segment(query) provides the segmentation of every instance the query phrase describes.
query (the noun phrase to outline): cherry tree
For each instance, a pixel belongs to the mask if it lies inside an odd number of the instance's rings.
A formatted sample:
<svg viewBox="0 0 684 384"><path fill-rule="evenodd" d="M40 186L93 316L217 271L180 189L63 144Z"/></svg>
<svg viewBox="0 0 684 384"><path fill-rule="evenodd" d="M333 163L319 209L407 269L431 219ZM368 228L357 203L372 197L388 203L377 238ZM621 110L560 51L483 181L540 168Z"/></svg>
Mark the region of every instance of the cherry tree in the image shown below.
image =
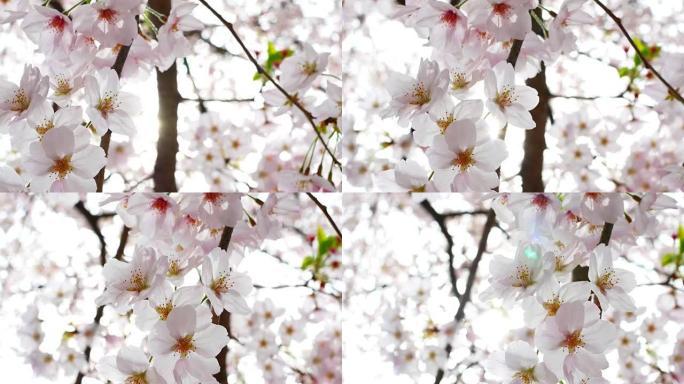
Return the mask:
<svg viewBox="0 0 684 384"><path fill-rule="evenodd" d="M224 383L240 381L275 383L341 383L341 244L341 234L333 218L338 217L341 203L336 196L293 194L158 194L136 193L111 195L1 195L0 238L3 312L0 322L9 332L1 350L6 379L25 382L95 383Z"/></svg>
<svg viewBox="0 0 684 384"><path fill-rule="evenodd" d="M340 188L341 165L337 148L341 138L339 123L342 105L339 53L337 49L338 4L318 4L305 0L289 3L275 1L255 2L224 2L153 0L11 0L0 3L3 68L0 77L0 191L73 192L152 190L159 192L192 191L332 191Z"/></svg>
<svg viewBox="0 0 684 384"><path fill-rule="evenodd" d="M397 191L480 192L492 190L533 192L554 191L592 191L659 192L678 191L684 188L684 159L677 147L682 140L681 118L684 108L681 46L682 4L673 2L590 0L413 0L358 0L345 2L345 85L348 97L345 122L345 178L351 189L393 192Z"/></svg>
<svg viewBox="0 0 684 384"><path fill-rule="evenodd" d="M362 332L345 333L345 379L379 381L393 377L396 382L443 383L675 383L684 381L683 348L684 332L681 303L684 298L681 257L684 249L681 194L619 194L615 193L519 194L498 194L402 195L346 195L343 228L346 240L345 253L358 273L348 284L344 315L348 328L365 323ZM355 368L365 361L371 368L360 373Z"/></svg>

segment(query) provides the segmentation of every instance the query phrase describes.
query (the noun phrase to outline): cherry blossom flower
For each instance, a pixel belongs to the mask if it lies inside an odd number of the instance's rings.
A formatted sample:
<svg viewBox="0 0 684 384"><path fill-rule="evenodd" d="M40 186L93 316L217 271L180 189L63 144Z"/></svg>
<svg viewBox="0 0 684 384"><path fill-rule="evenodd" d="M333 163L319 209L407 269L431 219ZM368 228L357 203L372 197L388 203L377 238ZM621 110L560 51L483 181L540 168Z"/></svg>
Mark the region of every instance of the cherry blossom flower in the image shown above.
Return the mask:
<svg viewBox="0 0 684 384"><path fill-rule="evenodd" d="M434 141L434 145L428 150L427 155L435 172L436 183L441 182L436 179L443 179L451 183L451 191L485 191L496 187L499 183L498 177L495 171L507 156L507 152L504 143L499 139L489 140L481 138L477 140L475 123L471 120L459 120L450 124L445 135L437 136Z"/></svg>
<svg viewBox="0 0 684 384"><path fill-rule="evenodd" d="M18 121L26 117L30 108L41 102L46 98L49 82L47 77L42 76L38 68L26 65L19 86L13 84L0 78L0 132L6 132L5 128L6 124Z"/></svg>
<svg viewBox="0 0 684 384"><path fill-rule="evenodd" d="M427 346L422 352L422 358L425 364L426 371L436 371L442 368L446 364L447 358L446 352L443 347L433 346Z"/></svg>
<svg viewBox="0 0 684 384"><path fill-rule="evenodd" d="M527 342L517 340L509 344L504 355L503 353L495 354L486 362L485 366L488 372L502 379L504 383L511 384L556 384L558 381L557 377L547 368L545 364L540 362L534 349Z"/></svg>
<svg viewBox="0 0 684 384"><path fill-rule="evenodd" d="M261 360L269 358L273 356L277 353L278 347L276 340L276 336L273 332L266 328L257 332L252 339L251 344L252 349L256 350L257 358Z"/></svg>
<svg viewBox="0 0 684 384"><path fill-rule="evenodd" d="M430 43L439 49L452 50L460 47L466 35L468 23L466 15L457 8L447 3L434 0L429 0L425 5L421 6L420 10L416 15L416 26L430 28Z"/></svg>
<svg viewBox="0 0 684 384"><path fill-rule="evenodd" d="M183 286L174 291L172 285L168 282L161 285L160 288L151 294L148 300L140 301L133 306L134 314L136 314L136 325L143 330L151 330L158 321L167 321L169 313L175 308L186 305L196 307L202 302L203 293L200 286ZM209 311L204 311L198 310L198 316L209 315Z"/></svg>
<svg viewBox="0 0 684 384"><path fill-rule="evenodd" d="M327 82L326 93L327 98L319 105L312 109L312 112L318 121L324 121L327 119L336 119L341 117L342 113L343 98L342 95L342 88L338 85L332 82Z"/></svg>
<svg viewBox="0 0 684 384"><path fill-rule="evenodd" d="M427 190L427 185L429 181L428 177L429 169L415 160L402 160L396 164L394 171L394 178L398 186L405 190L409 191L418 192Z"/></svg>
<svg viewBox="0 0 684 384"><path fill-rule="evenodd" d="M41 141L35 141L29 145L29 157L26 162L26 170L31 176L30 190L34 192L44 192L48 191L57 192L94 192L96 188L94 177L106 163L104 151L100 147L87 143L88 132L83 129L74 130L66 126L60 126L48 130L44 135Z"/></svg>
<svg viewBox="0 0 684 384"><path fill-rule="evenodd" d="M151 366L149 357L140 347L124 346L119 351L116 356L107 356L98 361L97 370L108 379L114 382L135 383L164 384L166 382L157 371L156 367Z"/></svg>
<svg viewBox="0 0 684 384"><path fill-rule="evenodd" d="M432 146L435 136L441 134L443 135L453 122L467 119L475 121L481 119L483 108L483 103L479 100L465 100L454 106L447 98L445 101L438 104L426 114L420 115L413 120L413 136L417 144L424 146Z"/></svg>
<svg viewBox="0 0 684 384"><path fill-rule="evenodd" d="M420 114L428 111L445 95L449 80L448 70L440 70L438 62L425 60L421 60L417 76L415 79L409 76L398 73L391 73L387 86L392 98L390 105L386 111L384 117L388 117L398 115L400 124L404 125L410 119Z"/></svg>
<svg viewBox="0 0 684 384"><path fill-rule="evenodd" d="M48 131L54 128L65 127L73 131L80 126L82 121L83 111L81 107L68 107L59 109L55 112L51 103L47 101L43 101L30 110L27 116L26 124L15 125L10 132L14 148L20 151L24 151L30 143L43 138Z"/></svg>
<svg viewBox="0 0 684 384"><path fill-rule="evenodd" d="M512 65L506 62L500 62L486 73L484 78L485 88L485 94L487 98L486 105L490 113L494 116L501 126L508 123L515 126L526 129L533 129L535 124L529 111L535 107L539 100L536 90L525 85L515 85L515 72Z"/></svg>
<svg viewBox="0 0 684 384"><path fill-rule="evenodd" d="M266 300L257 302L254 306L253 311L253 316L257 318L260 325L267 326L271 324L280 316L285 312L284 308L280 308L276 307L271 299L267 298Z"/></svg>
<svg viewBox="0 0 684 384"><path fill-rule="evenodd" d="M547 365L556 375L574 383L576 377L580 372L592 377L600 377L602 370L609 366L604 353L616 339L617 333L614 325L606 321L599 319L599 309L592 303L584 300L562 304L558 310L556 316L544 322L536 336L536 343L543 352Z"/></svg>
<svg viewBox="0 0 684 384"><path fill-rule="evenodd" d="M616 223L618 219L622 217L624 213L624 202L620 195L615 193L580 193L570 195L566 203L567 208L574 211L579 212L580 216L595 225L602 225L605 223Z"/></svg>
<svg viewBox="0 0 684 384"><path fill-rule="evenodd" d="M118 44L125 45L130 45L137 33L137 22L135 16L140 14L143 0L98 0L89 4L81 5L75 8L71 13L75 29L79 32L93 37L106 46L112 47Z"/></svg>
<svg viewBox="0 0 684 384"><path fill-rule="evenodd" d="M567 29L571 26L594 23L594 19L581 8L586 4L586 0L565 0L561 7L549 25L549 45L562 53L575 51L576 47L576 35Z"/></svg>
<svg viewBox="0 0 684 384"><path fill-rule="evenodd" d="M640 327L640 332L643 337L650 343L661 340L665 340L667 338L667 334L663 328L664 321L652 315L651 317L644 319Z"/></svg>
<svg viewBox="0 0 684 384"><path fill-rule="evenodd" d="M306 329L306 321L303 319L285 319L281 324L279 328L279 336L283 345L289 345L293 341L300 341L304 339L306 335L305 331Z"/></svg>
<svg viewBox="0 0 684 384"><path fill-rule="evenodd" d="M490 270L491 274L490 281L491 286L486 289L483 293L483 299L488 300L495 297L502 298L505 302L509 302L515 298L520 298L532 295L542 286L550 282L549 276L544 269L544 260L545 256L540 246L535 244L522 244L517 250L514 258L510 259L499 255L495 255L490 264Z"/></svg>
<svg viewBox="0 0 684 384"><path fill-rule="evenodd" d="M59 62L51 62L48 69L50 80L51 98L55 103L61 107L65 107L72 104L72 99L79 91L83 87L84 79L83 74L85 70L84 65L69 63L67 64L61 61Z"/></svg>
<svg viewBox="0 0 684 384"><path fill-rule="evenodd" d="M85 81L85 86L86 98L89 106L86 111L96 132L100 135L104 134L109 130L116 133L132 136L136 133L136 129L130 114L137 114L137 109L138 101L137 97L129 93L120 91L119 79L117 74L113 69L105 68L95 73L94 76L86 76Z"/></svg>
<svg viewBox="0 0 684 384"><path fill-rule="evenodd" d="M138 226L143 234L150 238L171 236L170 233L175 224L175 214L178 210L178 204L172 199L164 195L139 193L133 195L128 201L128 211L138 216Z"/></svg>
<svg viewBox="0 0 684 384"><path fill-rule="evenodd" d="M0 191L5 192L19 192L25 190L25 183L23 179L19 176L15 170L9 167L5 166L0 166Z"/></svg>
<svg viewBox="0 0 684 384"><path fill-rule="evenodd" d="M311 45L307 43L303 43L303 49L288 57L283 60L280 66L281 72L281 85L288 91L293 91L304 90L310 86L317 76L323 73L327 66L329 53L318 54Z"/></svg>
<svg viewBox="0 0 684 384"><path fill-rule="evenodd" d="M291 115L295 125L304 125L307 121L307 117L292 101L279 90L275 88L269 88L262 91L262 95L266 103L277 108L277 110L273 114L277 116L285 114ZM298 92L294 92L289 95L306 109L309 109L314 100L312 97L302 95Z"/></svg>
<svg viewBox="0 0 684 384"><path fill-rule="evenodd" d="M587 300L590 296L590 287L584 282L571 282L561 286L557 282L554 281L541 287L534 296L525 298L521 305L524 310L525 324L531 328L535 328L547 318L556 316L557 312L561 305L567 302L580 301Z"/></svg>
<svg viewBox="0 0 684 384"><path fill-rule="evenodd" d="M196 30L200 30L204 27L202 23L190 14L197 5L186 1L182 1L175 4L170 13L166 22L159 29L157 36L159 44L157 48L157 55L159 62L158 66L161 71L167 70L173 63L175 59L189 55L192 51L192 46L189 40L184 36L184 32Z"/></svg>
<svg viewBox="0 0 684 384"><path fill-rule="evenodd" d="M190 377L203 383L219 383L212 375L219 371L219 364L215 357L228 342L227 332L224 327L207 322L201 324L197 322L196 308L186 305L174 308L169 314L167 320L156 325L149 337L149 349L154 357L158 372L169 382L184 382L186 377Z"/></svg>
<svg viewBox="0 0 684 384"><path fill-rule="evenodd" d="M252 287L251 279L245 274L238 272L233 269L238 264L233 260L242 258L234 253L228 254L228 252L219 248L216 248L209 253L202 265L202 271L201 278L204 289L207 296L215 313L222 313L224 309L231 313L242 314L248 314L250 310L244 298L251 291Z"/></svg>
<svg viewBox="0 0 684 384"><path fill-rule="evenodd" d="M43 6L34 6L24 18L22 24L22 28L30 39L39 46L40 50L46 54L50 54L55 50L60 50L68 48L74 38L74 34L71 19L67 16L52 8Z"/></svg>
<svg viewBox="0 0 684 384"><path fill-rule="evenodd" d="M181 206L185 211L194 213L199 218L208 225L214 227L219 227L226 226L234 228L243 216L243 208L240 199L240 195L236 194L208 193L202 194L192 194L185 196L181 202Z"/></svg>
<svg viewBox="0 0 684 384"><path fill-rule="evenodd" d="M512 38L522 40L527 32L531 30L531 18L528 13L529 10L537 7L537 0L479 0L466 2L463 8L468 12L472 24L477 25L483 25L486 30L491 31L498 41L507 40Z"/></svg>
<svg viewBox="0 0 684 384"><path fill-rule="evenodd" d="M108 260L103 269L106 285L105 292L96 300L100 305L111 303L120 311L130 309L131 305L147 298L162 286L164 266L166 260L163 256L159 257L154 249L137 247L131 261L127 262L115 259Z"/></svg>

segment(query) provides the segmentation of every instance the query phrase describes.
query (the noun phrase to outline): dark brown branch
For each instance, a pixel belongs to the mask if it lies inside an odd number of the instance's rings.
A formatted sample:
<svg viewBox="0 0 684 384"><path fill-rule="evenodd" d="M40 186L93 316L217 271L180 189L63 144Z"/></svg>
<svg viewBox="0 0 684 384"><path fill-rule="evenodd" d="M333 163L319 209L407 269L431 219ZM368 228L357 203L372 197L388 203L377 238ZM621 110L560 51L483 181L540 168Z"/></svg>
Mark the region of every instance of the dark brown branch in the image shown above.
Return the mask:
<svg viewBox="0 0 684 384"><path fill-rule="evenodd" d="M466 288L462 296L459 300L459 305L455 317L455 322L458 323L464 319L466 306L470 300L473 286L474 285L478 268L483 255L486 251L488 239L490 233L496 222L496 216L494 211L490 209L485 222L475 258L473 260L469 268L469 273L466 284ZM442 380L445 373L444 369L440 368L437 372L434 383L439 384ZM447 358L452 349L452 345L449 342L446 347Z"/></svg>
<svg viewBox="0 0 684 384"><path fill-rule="evenodd" d="M606 222L603 227L602 230L600 237L599 244L603 244L607 246L609 243L614 225L615 224L611 223Z"/></svg>
<svg viewBox="0 0 684 384"><path fill-rule="evenodd" d="M313 115L305 108L297 98L291 95L277 82L273 78L258 62L237 33L232 23L228 22L225 18L204 0L199 0L202 4L212 12L228 29L233 36L237 41L249 59L256 68L258 72L274 85L285 97L303 113L310 124L325 150L331 157L334 164L341 168L341 164L330 149L326 143L313 119Z"/></svg>
<svg viewBox="0 0 684 384"><path fill-rule="evenodd" d="M252 102L256 99L252 98L227 98L223 99L219 98L188 98L182 97L181 100L183 102L197 102L202 104L205 102L214 102L233 103ZM201 106L200 109L201 111ZM206 108L205 111L206 113Z"/></svg>
<svg viewBox="0 0 684 384"><path fill-rule="evenodd" d="M489 210L485 210L481 209L483 210L463 211L447 212L441 213L441 216L448 218L464 216L473 215L485 215L489 213Z"/></svg>
<svg viewBox="0 0 684 384"><path fill-rule="evenodd" d="M572 281L589 281L589 266L584 266L578 265L573 269L572 274ZM613 223L609 223L605 222L601 232L600 239L598 244L603 244L607 246L609 242L612 232L614 225Z"/></svg>
<svg viewBox="0 0 684 384"><path fill-rule="evenodd" d="M518 39L514 40L510 50L506 61L512 65L514 67L515 67L518 57L520 53L523 41L521 40L516 40Z"/></svg>
<svg viewBox="0 0 684 384"><path fill-rule="evenodd" d="M87 209L82 201L79 201L74 207L85 219L90 229L94 232L97 237L100 244L100 251L99 260L101 265L104 265L106 261L106 242L99 225L99 220L101 216L94 215Z"/></svg>
<svg viewBox="0 0 684 384"><path fill-rule="evenodd" d="M190 79L194 91L197 96L197 100L193 100L199 102L199 110L201 114L207 113L207 109L205 104L205 100L200 97L199 90L197 86L194 78L192 75L190 66L187 58L183 58L183 62L189 79ZM183 101L192 100L184 98Z"/></svg>
<svg viewBox="0 0 684 384"><path fill-rule="evenodd" d="M93 333L93 338L94 338L104 312L104 305L97 307L95 318L94 316L93 323L90 331ZM122 255L128 238L128 228L124 226L124 230L122 233L117 250L117 257L120 251ZM92 349L92 341L85 346L84 353L86 364L90 363L90 357ZM81 384L83 379L85 375L83 371L79 371L75 380L75 384ZM105 259L101 258L101 265L104 266L106 262L106 254ZM105 254L106 252L106 246L103 247ZM84 205L80 201L77 205L79 204Z"/></svg>
<svg viewBox="0 0 684 384"><path fill-rule="evenodd" d="M226 344L216 357L219 364L219 372L213 375L216 380L221 384L227 384L227 361L228 347ZM226 330L230 338L233 338L231 330L230 315L229 311L223 310L220 315L213 314L212 319L213 323L223 326ZM233 228L225 226L219 242L219 248L227 251L233 232Z"/></svg>
<svg viewBox="0 0 684 384"><path fill-rule="evenodd" d="M544 184L542 176L544 159L544 151L546 148L545 135L547 122L551 115L550 102L550 93L546 82L545 71L545 63L541 62L540 72L526 82L526 84L536 90L539 98L538 104L530 111L532 118L535 123L535 128L525 131L524 152L520 173L522 180L522 186L523 192L544 192ZM544 36L543 27L533 19L532 24L533 31L540 36ZM534 12L541 18L541 9L537 8L531 12Z"/></svg>
<svg viewBox="0 0 684 384"><path fill-rule="evenodd" d="M668 89L668 95L674 98L684 104L684 99L680 93L666 80L662 76L652 65L639 49L631 36L622 23L621 19L614 14L610 9L599 0L594 0L616 24L623 34L627 39L643 63Z"/></svg>
<svg viewBox="0 0 684 384"><path fill-rule="evenodd" d="M331 225L337 234L341 242L342 238L342 234L339 228L329 213L326 206L321 203L314 195L308 192L307 193L307 194L312 201L316 204L326 217L328 221Z"/></svg>
<svg viewBox="0 0 684 384"><path fill-rule="evenodd" d="M455 257L453 251L454 242L452 237L448 230L446 223L445 215L440 214L435 210L427 199L420 202L421 207L422 206L438 225L446 241L446 246L445 250L448 256L448 268L452 294L460 300L461 298L461 294L458 290L457 285L457 274L454 265L454 261Z"/></svg>
<svg viewBox="0 0 684 384"><path fill-rule="evenodd" d="M119 51L116 58L114 65L112 67L117 74L120 79L121 77L122 71L131 47L132 43L130 45L122 46ZM100 146L104 151L106 157L108 157L108 153L112 134L111 130L107 130L107 131L102 137L100 142ZM106 165L98 173L95 177L96 187L96 192L102 192L105 178L104 176ZM137 22L137 16L136 19Z"/></svg>
<svg viewBox="0 0 684 384"><path fill-rule="evenodd" d="M123 258L125 247L128 240L129 232L130 232L130 228L124 225L122 229L119 246L118 247L114 258L118 260L122 260Z"/></svg>

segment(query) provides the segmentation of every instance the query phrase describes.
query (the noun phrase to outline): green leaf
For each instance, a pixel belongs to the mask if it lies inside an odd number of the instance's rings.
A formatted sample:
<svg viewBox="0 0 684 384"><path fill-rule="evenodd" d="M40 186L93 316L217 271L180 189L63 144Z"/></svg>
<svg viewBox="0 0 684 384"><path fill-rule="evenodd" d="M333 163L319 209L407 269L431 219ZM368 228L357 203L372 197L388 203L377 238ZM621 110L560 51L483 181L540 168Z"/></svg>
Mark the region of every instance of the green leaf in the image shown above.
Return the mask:
<svg viewBox="0 0 684 384"><path fill-rule="evenodd" d="M623 77L630 76L631 72L631 68L624 67L620 67L618 71L620 77Z"/></svg>
<svg viewBox="0 0 684 384"><path fill-rule="evenodd" d="M675 262L678 257L679 256L674 253L667 253L661 257L661 264L662 266L666 266Z"/></svg>
<svg viewBox="0 0 684 384"><path fill-rule="evenodd" d="M303 260L301 265L301 269L304 270L311 266L314 262L314 258L311 256L306 256Z"/></svg>
<svg viewBox="0 0 684 384"><path fill-rule="evenodd" d="M266 49L267 56L266 60L262 66L264 68L265 72L272 76L275 70L285 58L290 56L295 52L289 48L280 50L276 48L274 43L272 41L268 41L267 50ZM261 73L257 72L253 77L254 80L258 80L260 79L265 81L264 77Z"/></svg>

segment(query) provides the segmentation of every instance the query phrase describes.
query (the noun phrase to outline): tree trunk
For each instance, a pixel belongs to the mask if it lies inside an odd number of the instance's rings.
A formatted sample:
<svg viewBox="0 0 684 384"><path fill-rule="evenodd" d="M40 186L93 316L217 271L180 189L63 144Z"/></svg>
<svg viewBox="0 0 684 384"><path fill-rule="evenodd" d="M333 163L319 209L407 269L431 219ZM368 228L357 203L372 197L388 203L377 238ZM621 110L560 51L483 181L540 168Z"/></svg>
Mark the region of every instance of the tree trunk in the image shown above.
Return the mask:
<svg viewBox="0 0 684 384"><path fill-rule="evenodd" d="M536 125L535 129L526 130L525 134L524 149L524 157L522 161L520 174L522 178L522 186L523 192L544 192L544 185L542 176L544 157L544 150L546 149L545 132L547 121L550 115L550 109L549 104L550 94L546 82L544 65L542 62L542 69L537 75L527 81L527 85L537 90L539 97L539 103L531 112L532 117Z"/></svg>
<svg viewBox="0 0 684 384"><path fill-rule="evenodd" d="M159 136L157 144L157 156L154 168L153 179L155 192L177 192L177 187L175 178L176 164L176 157L178 150L177 128L178 112L178 106L180 99L177 82L177 68L175 62L166 72L157 71L157 85L159 101ZM157 11L165 15L170 14L171 0L150 0L149 5ZM160 27L161 23L154 18L155 26Z"/></svg>

